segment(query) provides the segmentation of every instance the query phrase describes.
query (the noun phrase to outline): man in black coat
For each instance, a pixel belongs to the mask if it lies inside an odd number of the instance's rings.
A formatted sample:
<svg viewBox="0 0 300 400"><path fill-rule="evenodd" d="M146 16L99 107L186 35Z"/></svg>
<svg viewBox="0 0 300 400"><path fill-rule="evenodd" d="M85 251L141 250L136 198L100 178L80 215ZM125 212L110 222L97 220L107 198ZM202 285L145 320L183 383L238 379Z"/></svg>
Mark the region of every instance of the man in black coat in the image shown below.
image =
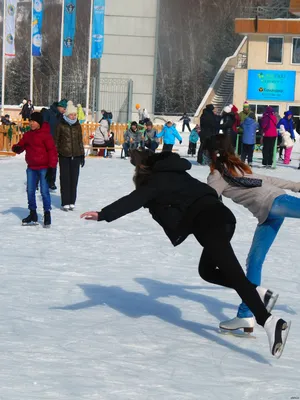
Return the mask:
<svg viewBox="0 0 300 400"><path fill-rule="evenodd" d="M54 102L50 107L49 109L45 109L42 114L43 116L43 122L49 122L51 135L54 137L55 132L58 125L63 120L63 116L66 110L67 106L67 99L63 99L58 102ZM56 190L57 188L55 183L56 179L56 170L55 168L55 172L53 175L53 181L49 186L51 190Z"/></svg>
<svg viewBox="0 0 300 400"><path fill-rule="evenodd" d="M204 109L201 117L200 118L200 126L201 130L200 139L201 143L200 147L198 151L197 160L198 163L201 164L203 163L203 148L205 140L213 135L215 135L220 132L219 131L220 121L220 117L215 114L213 104L208 104L205 109Z"/></svg>

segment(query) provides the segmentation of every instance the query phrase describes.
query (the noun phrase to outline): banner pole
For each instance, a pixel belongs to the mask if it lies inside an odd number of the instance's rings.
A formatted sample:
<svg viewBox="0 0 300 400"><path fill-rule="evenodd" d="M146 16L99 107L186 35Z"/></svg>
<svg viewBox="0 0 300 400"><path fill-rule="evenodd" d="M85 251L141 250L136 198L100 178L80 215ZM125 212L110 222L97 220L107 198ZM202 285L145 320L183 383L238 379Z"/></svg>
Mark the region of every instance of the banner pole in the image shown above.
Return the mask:
<svg viewBox="0 0 300 400"><path fill-rule="evenodd" d="M63 69L63 58L64 38L64 19L65 9L64 0L62 0L62 11L61 30L61 40L60 55L59 74L59 84L58 97L58 101L60 101L62 96L62 89Z"/></svg>
<svg viewBox="0 0 300 400"><path fill-rule="evenodd" d="M29 96L32 103L33 104L34 104L33 99L33 73L34 69L33 66L33 62L34 62L32 53L33 41L33 3L32 1L31 10L31 40L30 59L30 96Z"/></svg>
<svg viewBox="0 0 300 400"><path fill-rule="evenodd" d="M6 24L6 0L4 0L3 3L3 41L2 39L3 44L2 63L2 88L1 103L2 115L4 115L5 111L4 112L5 104L5 69L6 65L5 54L6 32L6 28L5 30Z"/></svg>
<svg viewBox="0 0 300 400"><path fill-rule="evenodd" d="M86 107L86 115L88 121L89 109L89 104L90 90L91 70L91 65L92 45L92 36L93 18L94 4L94 0L91 0L91 4L90 21L89 43L89 49L88 62L87 81L87 88Z"/></svg>

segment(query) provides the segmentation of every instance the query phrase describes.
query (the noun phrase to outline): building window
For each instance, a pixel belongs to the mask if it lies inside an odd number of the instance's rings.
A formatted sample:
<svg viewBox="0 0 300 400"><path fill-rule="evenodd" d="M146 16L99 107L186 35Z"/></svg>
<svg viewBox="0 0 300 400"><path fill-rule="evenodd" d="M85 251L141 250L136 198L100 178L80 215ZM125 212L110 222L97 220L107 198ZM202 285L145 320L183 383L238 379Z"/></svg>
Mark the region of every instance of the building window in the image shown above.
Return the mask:
<svg viewBox="0 0 300 400"><path fill-rule="evenodd" d="M261 105L257 105L257 115L263 115L263 113L267 110L265 109L269 106L268 105ZM277 105L271 105L273 104L269 105L271 107L272 107L275 113L278 113L279 111L279 106Z"/></svg>
<svg viewBox="0 0 300 400"><path fill-rule="evenodd" d="M297 38L293 38L292 55L292 63L295 64L300 64L300 39L298 36Z"/></svg>
<svg viewBox="0 0 300 400"><path fill-rule="evenodd" d="M268 42L268 63L282 63L283 49L283 38L281 37L269 37Z"/></svg>

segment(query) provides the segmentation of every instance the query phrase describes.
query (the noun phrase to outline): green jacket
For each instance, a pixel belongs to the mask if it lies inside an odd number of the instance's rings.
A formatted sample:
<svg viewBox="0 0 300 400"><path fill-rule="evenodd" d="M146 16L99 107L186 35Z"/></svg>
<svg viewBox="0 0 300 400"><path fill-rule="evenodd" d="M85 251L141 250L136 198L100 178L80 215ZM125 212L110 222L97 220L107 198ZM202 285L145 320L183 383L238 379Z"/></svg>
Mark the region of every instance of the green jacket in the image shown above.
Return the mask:
<svg viewBox="0 0 300 400"><path fill-rule="evenodd" d="M243 111L242 111L239 113L240 121L241 126L242 124L245 120L245 119L251 115L253 115L250 117L253 117L254 114L254 116L253 120L254 118L256 121L256 117L255 114L251 111L248 113L247 114ZM240 126L238 130L239 133L243 133L243 128Z"/></svg>
<svg viewBox="0 0 300 400"><path fill-rule="evenodd" d="M84 155L84 150L82 132L81 126L78 120L74 125L70 125L64 120L58 124L54 137L55 142L57 149L59 155L66 157L78 157Z"/></svg>

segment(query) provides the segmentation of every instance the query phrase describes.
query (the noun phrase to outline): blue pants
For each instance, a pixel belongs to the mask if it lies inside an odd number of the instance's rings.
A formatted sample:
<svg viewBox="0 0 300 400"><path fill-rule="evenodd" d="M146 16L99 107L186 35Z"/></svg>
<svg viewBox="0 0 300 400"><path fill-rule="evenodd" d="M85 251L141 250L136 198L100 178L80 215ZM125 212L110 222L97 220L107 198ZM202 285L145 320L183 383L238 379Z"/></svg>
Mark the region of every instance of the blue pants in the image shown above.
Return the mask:
<svg viewBox="0 0 300 400"><path fill-rule="evenodd" d="M253 239L253 241L248 256L246 265L247 267L247 278L254 284L258 286L261 284L261 273L263 264L267 254L273 243L285 217L292 218L300 218L300 199L286 194L280 196L275 199L266 221L262 224L257 226ZM244 302L239 307L237 316L240 318L246 318L254 316Z"/></svg>
<svg viewBox="0 0 300 400"><path fill-rule="evenodd" d="M27 176L27 185L28 207L31 210L37 210L36 199L36 189L37 179L40 183L40 189L42 197L44 211L51 211L51 200L48 183L47 184L46 177L47 169L37 170L33 170L29 168L26 170Z"/></svg>

